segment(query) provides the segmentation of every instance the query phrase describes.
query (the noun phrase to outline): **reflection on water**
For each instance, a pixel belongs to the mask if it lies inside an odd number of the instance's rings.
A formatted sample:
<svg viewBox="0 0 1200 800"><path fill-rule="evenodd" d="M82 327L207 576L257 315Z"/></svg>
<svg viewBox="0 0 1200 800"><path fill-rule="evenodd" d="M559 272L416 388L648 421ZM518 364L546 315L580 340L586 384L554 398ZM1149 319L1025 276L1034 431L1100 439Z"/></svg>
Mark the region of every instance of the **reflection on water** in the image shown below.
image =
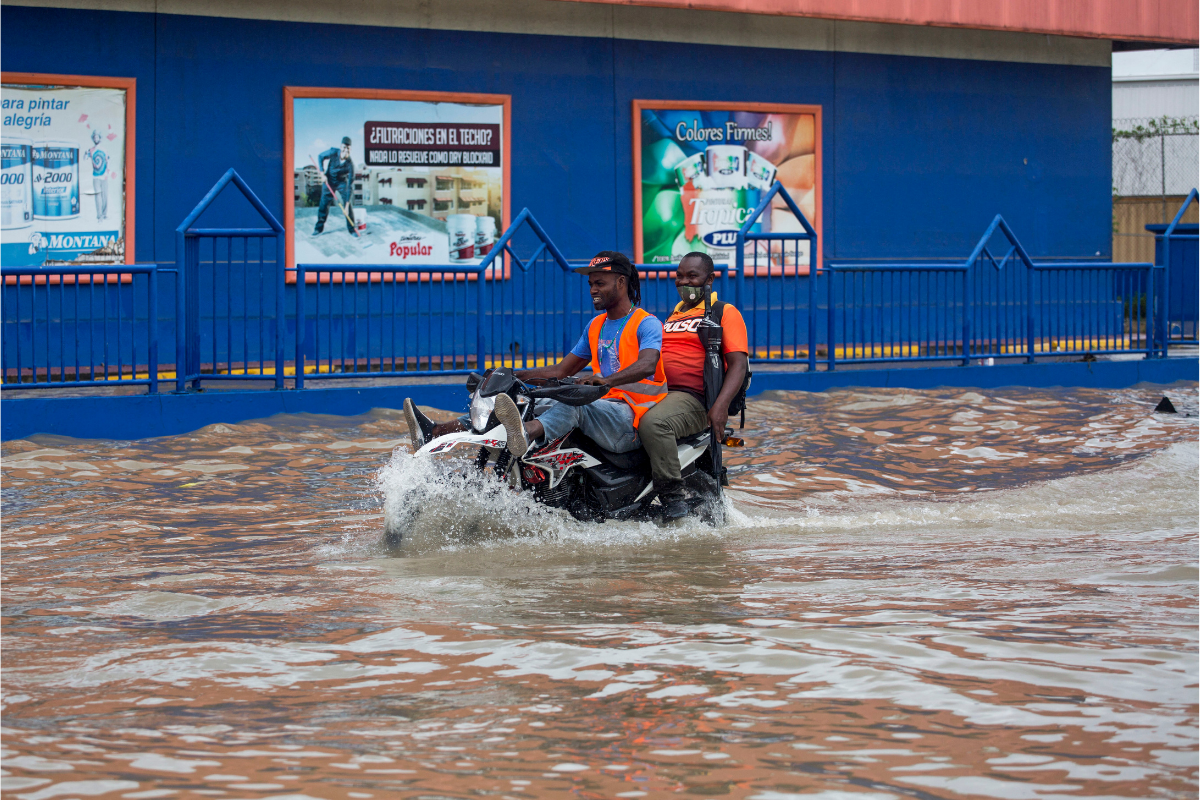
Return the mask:
<svg viewBox="0 0 1200 800"><path fill-rule="evenodd" d="M409 459L401 416L386 412L352 419L297 416L136 443L37 439L3 447L3 791L22 800L76 797L533 797L572 792L584 798L657 797L670 793L774 799L1195 797L1197 774L1197 406L1194 388L1170 392L1184 416L1153 415L1153 391L889 391L774 394L751 403L744 450L727 452L733 480L729 526L582 525L503 492L454 479ZM392 553L381 546L381 497L393 514L421 496L420 540Z"/></svg>

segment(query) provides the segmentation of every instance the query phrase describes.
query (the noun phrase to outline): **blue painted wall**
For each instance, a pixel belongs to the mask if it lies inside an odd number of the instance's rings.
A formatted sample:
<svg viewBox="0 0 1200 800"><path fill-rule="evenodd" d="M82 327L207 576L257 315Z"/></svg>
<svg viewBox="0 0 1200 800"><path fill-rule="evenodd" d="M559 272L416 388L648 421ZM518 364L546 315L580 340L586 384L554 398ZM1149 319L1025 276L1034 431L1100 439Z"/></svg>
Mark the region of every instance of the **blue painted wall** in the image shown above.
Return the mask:
<svg viewBox="0 0 1200 800"><path fill-rule="evenodd" d="M235 166L275 213L282 215L282 88L284 84L506 93L513 95L512 208L530 207L566 255L579 259L613 246L632 252L631 99L638 98L810 103L824 106L824 249L827 257L963 257L995 213L1003 213L1032 256L1108 256L1111 242L1110 73L1102 68L640 42L604 39L397 29L6 6L0 37L0 66L7 71L130 76L138 79L136 254L138 261L174 260L173 229L228 167ZM245 219L250 207L232 196L211 211L206 223ZM55 31L55 46L45 46L47 30Z"/></svg>

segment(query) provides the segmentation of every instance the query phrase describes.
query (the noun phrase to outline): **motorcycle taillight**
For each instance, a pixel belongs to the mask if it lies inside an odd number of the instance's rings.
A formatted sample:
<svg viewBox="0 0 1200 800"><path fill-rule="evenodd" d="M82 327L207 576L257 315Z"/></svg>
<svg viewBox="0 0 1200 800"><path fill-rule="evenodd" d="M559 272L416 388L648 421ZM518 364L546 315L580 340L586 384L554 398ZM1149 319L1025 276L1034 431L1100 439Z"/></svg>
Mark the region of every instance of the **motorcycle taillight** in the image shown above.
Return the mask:
<svg viewBox="0 0 1200 800"><path fill-rule="evenodd" d="M522 473L525 481L529 484L534 485L539 484L547 480L548 476L546 472L538 468L530 466L523 466Z"/></svg>

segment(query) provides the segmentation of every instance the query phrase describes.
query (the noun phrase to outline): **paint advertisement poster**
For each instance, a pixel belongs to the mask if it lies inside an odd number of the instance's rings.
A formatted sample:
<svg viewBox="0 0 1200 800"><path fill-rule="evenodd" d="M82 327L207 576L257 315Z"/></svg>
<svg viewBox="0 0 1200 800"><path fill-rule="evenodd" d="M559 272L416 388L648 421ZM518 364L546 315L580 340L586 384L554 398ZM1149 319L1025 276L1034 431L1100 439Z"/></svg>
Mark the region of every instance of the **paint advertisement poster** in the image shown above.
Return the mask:
<svg viewBox="0 0 1200 800"><path fill-rule="evenodd" d="M0 135L0 257L5 265L33 266L72 263L125 263L127 89L117 88L15 84L5 82L0 89L3 123Z"/></svg>
<svg viewBox="0 0 1200 800"><path fill-rule="evenodd" d="M289 233L292 264L386 264L415 265L478 264L491 250L506 223L507 97L485 96L493 102L466 102L394 92L357 92L360 96L303 96L304 90L291 88L290 186Z"/></svg>
<svg viewBox="0 0 1200 800"><path fill-rule="evenodd" d="M706 252L718 263L734 264L736 234L776 180L780 182L818 233L820 218L820 107L812 106L634 101L635 184L635 253L638 263L671 265L690 251ZM776 197L751 230L758 232L791 232L803 229L782 198ZM798 249L776 247L770 253L764 241L757 245L780 265L806 268L813 258L806 241Z"/></svg>

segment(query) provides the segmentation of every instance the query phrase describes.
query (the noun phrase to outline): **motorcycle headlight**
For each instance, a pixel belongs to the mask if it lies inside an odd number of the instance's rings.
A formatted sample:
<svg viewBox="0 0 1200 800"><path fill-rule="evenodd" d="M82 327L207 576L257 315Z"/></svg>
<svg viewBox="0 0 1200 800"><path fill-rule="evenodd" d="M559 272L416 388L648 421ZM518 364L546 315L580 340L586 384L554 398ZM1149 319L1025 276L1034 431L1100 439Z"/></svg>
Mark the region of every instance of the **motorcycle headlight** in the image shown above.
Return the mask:
<svg viewBox="0 0 1200 800"><path fill-rule="evenodd" d="M486 427L494 408L496 396L484 397L476 395L473 399L470 408L470 418L473 429L478 433L482 433L486 432Z"/></svg>

